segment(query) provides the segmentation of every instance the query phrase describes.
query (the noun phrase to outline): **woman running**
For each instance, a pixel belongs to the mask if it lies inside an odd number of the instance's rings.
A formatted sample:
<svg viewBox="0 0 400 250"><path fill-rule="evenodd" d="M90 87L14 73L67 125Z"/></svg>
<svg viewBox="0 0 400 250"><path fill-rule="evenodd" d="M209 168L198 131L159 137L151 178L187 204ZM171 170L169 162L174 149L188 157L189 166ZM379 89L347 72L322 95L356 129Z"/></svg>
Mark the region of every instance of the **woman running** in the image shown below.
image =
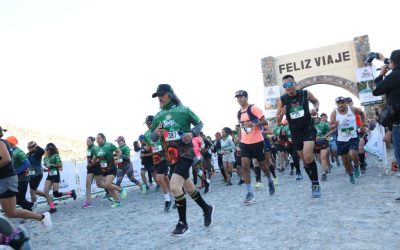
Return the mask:
<svg viewBox="0 0 400 250"><path fill-rule="evenodd" d="M235 161L235 156L234 152L236 147L232 139L232 131L229 127L224 127L221 132L222 137L221 142L221 149L223 153L223 157L222 162L223 160L223 165L227 180L226 186L232 186L231 178L231 174L233 171L233 165Z"/></svg>

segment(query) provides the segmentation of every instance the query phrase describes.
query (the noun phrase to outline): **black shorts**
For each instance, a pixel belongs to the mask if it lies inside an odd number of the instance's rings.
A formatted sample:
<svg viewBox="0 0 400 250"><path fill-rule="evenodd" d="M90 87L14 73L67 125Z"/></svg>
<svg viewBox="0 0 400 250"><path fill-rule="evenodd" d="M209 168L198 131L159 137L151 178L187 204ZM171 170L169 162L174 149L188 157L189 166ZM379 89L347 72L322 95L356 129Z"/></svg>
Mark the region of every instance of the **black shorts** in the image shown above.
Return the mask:
<svg viewBox="0 0 400 250"><path fill-rule="evenodd" d="M98 164L95 165L90 167L87 167L87 174L92 174L96 176L98 175L102 175L102 171L100 165Z"/></svg>
<svg viewBox="0 0 400 250"><path fill-rule="evenodd" d="M51 181L53 183L60 183L60 174L59 172L55 175L51 175L53 176L48 175L46 179L47 180Z"/></svg>
<svg viewBox="0 0 400 250"><path fill-rule="evenodd" d="M30 176L29 184L30 188L30 189L36 191L39 186L40 183L43 177L43 174L40 175L32 176Z"/></svg>
<svg viewBox="0 0 400 250"><path fill-rule="evenodd" d="M241 157L246 157L252 159L250 158L255 158L259 161L264 161L265 159L265 152L264 141L262 141L252 144L248 144L240 143Z"/></svg>
<svg viewBox="0 0 400 250"><path fill-rule="evenodd" d="M117 174L118 170L116 166L113 165L108 167L107 168L105 172L103 168L102 171L102 175L105 176L111 175L116 176L117 176Z"/></svg>
<svg viewBox="0 0 400 250"><path fill-rule="evenodd" d="M271 144L269 139L265 138L264 141L265 152L270 152L271 150Z"/></svg>
<svg viewBox="0 0 400 250"><path fill-rule="evenodd" d="M303 150L303 146L304 146L303 142L306 141L315 141L317 134L317 132L314 126L311 127L307 128L306 128L302 131L291 131L291 135L294 146L297 151L299 151Z"/></svg>
<svg viewBox="0 0 400 250"><path fill-rule="evenodd" d="M151 173L153 173L155 170L155 166L152 164L145 164L147 165L142 165L144 166L140 169L143 171L147 171Z"/></svg>
<svg viewBox="0 0 400 250"><path fill-rule="evenodd" d="M185 180L189 178L190 175L189 172L193 162L193 160L181 157L180 157L176 164L174 166L174 172L172 173L182 176Z"/></svg>
<svg viewBox="0 0 400 250"><path fill-rule="evenodd" d="M338 141L337 142L337 149L338 155L343 155L349 153L350 150L354 150L358 151L359 141L359 139L357 138L353 138L346 142Z"/></svg>
<svg viewBox="0 0 400 250"><path fill-rule="evenodd" d="M162 174L167 175L168 173L168 165L167 165L165 160L162 161L158 164L155 165L156 170L157 174Z"/></svg>

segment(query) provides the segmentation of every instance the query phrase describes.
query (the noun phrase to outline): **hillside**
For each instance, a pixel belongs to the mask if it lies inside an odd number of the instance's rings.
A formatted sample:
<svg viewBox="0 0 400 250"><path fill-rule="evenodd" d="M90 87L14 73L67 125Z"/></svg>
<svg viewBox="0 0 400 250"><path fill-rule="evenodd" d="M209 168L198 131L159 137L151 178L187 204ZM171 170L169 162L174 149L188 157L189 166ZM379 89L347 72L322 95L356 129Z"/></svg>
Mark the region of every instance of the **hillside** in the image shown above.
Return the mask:
<svg viewBox="0 0 400 250"><path fill-rule="evenodd" d="M18 139L19 143L18 147L22 149L25 152L27 152L27 143L32 140L36 142L40 146L43 148L45 147L47 143L51 142L55 144L59 150L62 160L68 160L66 159L77 160L84 160L86 153L86 141L84 140L80 141L80 140L71 139L66 137L55 135L42 133L40 132L18 127L13 125L7 124L1 124L2 127L8 130L4 135L3 139L9 136L13 135Z"/></svg>

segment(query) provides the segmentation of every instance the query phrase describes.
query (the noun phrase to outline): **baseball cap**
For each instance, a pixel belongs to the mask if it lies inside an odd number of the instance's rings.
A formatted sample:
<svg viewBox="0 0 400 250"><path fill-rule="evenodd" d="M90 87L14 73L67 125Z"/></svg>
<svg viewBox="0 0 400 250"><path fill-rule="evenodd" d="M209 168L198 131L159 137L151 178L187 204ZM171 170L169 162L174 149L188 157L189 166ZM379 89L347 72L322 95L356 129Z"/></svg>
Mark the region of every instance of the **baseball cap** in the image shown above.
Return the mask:
<svg viewBox="0 0 400 250"><path fill-rule="evenodd" d="M13 136L10 136L6 138L6 142L7 140L11 145L16 146L18 144L18 140Z"/></svg>
<svg viewBox="0 0 400 250"><path fill-rule="evenodd" d="M145 136L144 135L140 135L138 139L139 141L143 141L145 138Z"/></svg>
<svg viewBox="0 0 400 250"><path fill-rule="evenodd" d="M125 141L124 137L122 136L118 136L118 138L114 141Z"/></svg>
<svg viewBox="0 0 400 250"><path fill-rule="evenodd" d="M235 97L241 96L248 97L248 95L247 91L242 90L238 90L237 92L236 90Z"/></svg>
<svg viewBox="0 0 400 250"><path fill-rule="evenodd" d="M166 92L174 93L173 89L172 88L169 84L162 84L158 85L156 92L152 94L152 98L154 98L160 95L161 94L168 93Z"/></svg>
<svg viewBox="0 0 400 250"><path fill-rule="evenodd" d="M154 116L152 115L150 115L146 117L145 121L146 125L148 123L152 123L152 122L154 118Z"/></svg>

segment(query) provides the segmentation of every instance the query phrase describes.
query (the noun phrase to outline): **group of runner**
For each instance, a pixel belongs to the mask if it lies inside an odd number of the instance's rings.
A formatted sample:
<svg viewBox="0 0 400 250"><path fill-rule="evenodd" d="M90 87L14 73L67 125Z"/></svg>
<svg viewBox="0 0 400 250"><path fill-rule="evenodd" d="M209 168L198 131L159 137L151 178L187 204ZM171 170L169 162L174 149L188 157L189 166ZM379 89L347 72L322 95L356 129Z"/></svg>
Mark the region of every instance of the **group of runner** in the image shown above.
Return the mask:
<svg viewBox="0 0 400 250"><path fill-rule="evenodd" d="M261 109L249 103L247 90L240 90L234 93L241 110L237 113L238 125L233 130L226 126L215 134L215 141L201 133L203 124L199 117L189 108L183 105L169 84L160 84L152 97L159 99L160 111L156 114L147 116L145 120L148 129L139 138L139 142L135 142L135 151L140 152L143 167L141 171L142 181L136 180L130 156L130 148L126 145L124 136L120 136L115 140L118 146L106 141L105 135L100 133L95 137L87 137L87 158L86 201L81 208L90 208L92 204L91 193L91 186L94 179L99 188L104 188L109 196L112 208L121 207L121 201L127 197L127 191L120 185L125 175L140 188L143 195L149 189L146 173L154 179L164 199L164 211L168 212L172 206L171 194L174 198L179 218L172 235L184 235L189 229L186 214L186 193L199 205L203 212L205 227L210 227L216 207L207 203L200 194L199 189L204 188L204 194L210 191L210 180L216 172L210 158L213 152L217 155L219 169L226 186L232 186L232 178L234 174L240 176L239 185L244 184L246 191L244 203L249 206L255 199L251 177L251 170L255 171L255 188L263 188L262 173L266 176L270 196L274 194L278 179L275 170L283 172L290 166L290 175L295 175L297 181L302 180L301 162L311 182L311 197L316 198L322 196L317 165L318 160L322 168L321 180L326 181L331 168L331 158L340 166L338 155L340 156L350 181L353 185L366 168L364 152L360 150L365 142L367 131L363 125L364 115L361 109L353 107L350 99L343 97L336 98L337 107L330 115L329 123L327 114L318 115L320 101L308 90L297 90L294 76L286 75L282 80L286 93L278 99L276 123L269 125ZM65 193L59 192L60 172L62 164L56 145L52 143L47 144L44 150L33 141L28 144L28 151L26 155L17 147L18 143L17 139L11 136L0 142L2 149L0 161L3 173L0 181L7 184L1 194L0 200L6 216L36 219L40 221L47 227L51 227L50 213L56 212L54 197L70 196L76 200L75 189ZM50 208L49 213L39 214L30 211L35 210L36 195L45 197ZM44 191L37 190L43 175L43 170L47 172ZM25 199L28 183L31 190L31 202ZM15 202L23 208L15 210ZM313 103L313 109L309 109L309 102ZM198 179L201 185L196 187ZM53 196L48 193L53 189ZM17 175L17 183L13 183Z"/></svg>

